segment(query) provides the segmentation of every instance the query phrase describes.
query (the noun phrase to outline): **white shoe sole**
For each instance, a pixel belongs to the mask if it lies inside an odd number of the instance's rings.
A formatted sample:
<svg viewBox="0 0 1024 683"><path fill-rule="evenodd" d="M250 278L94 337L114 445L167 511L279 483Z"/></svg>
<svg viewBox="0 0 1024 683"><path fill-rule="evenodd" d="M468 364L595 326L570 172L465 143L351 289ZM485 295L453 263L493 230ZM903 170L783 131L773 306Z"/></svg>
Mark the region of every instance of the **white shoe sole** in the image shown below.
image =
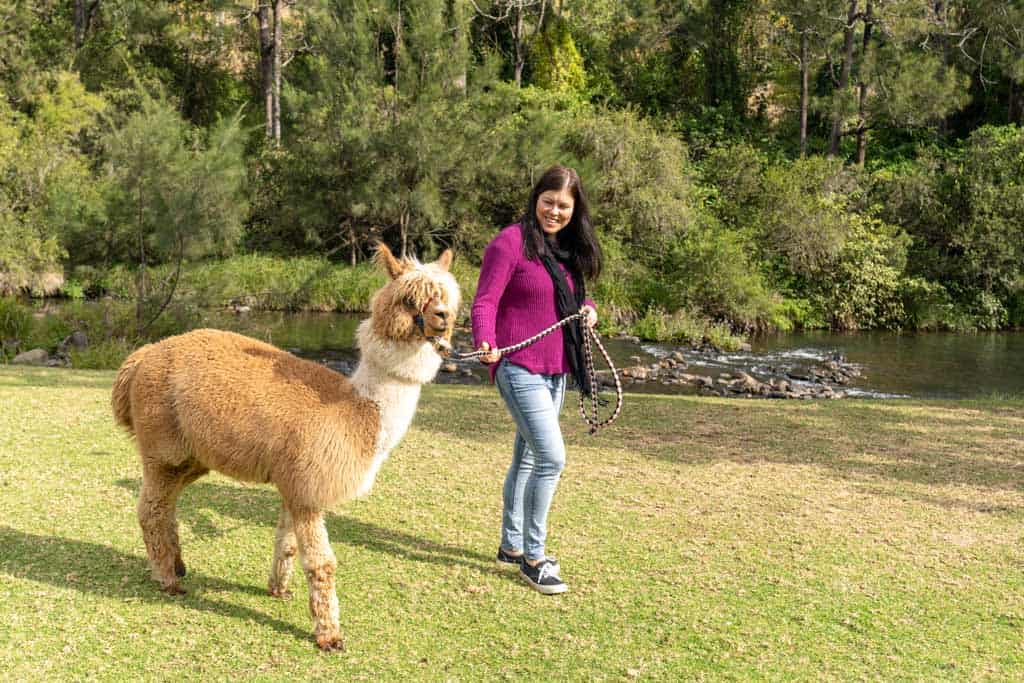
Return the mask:
<svg viewBox="0 0 1024 683"><path fill-rule="evenodd" d="M568 591L568 586L563 583L556 586L547 586L535 583L520 570L519 575L531 588L544 595L552 595L564 593Z"/></svg>

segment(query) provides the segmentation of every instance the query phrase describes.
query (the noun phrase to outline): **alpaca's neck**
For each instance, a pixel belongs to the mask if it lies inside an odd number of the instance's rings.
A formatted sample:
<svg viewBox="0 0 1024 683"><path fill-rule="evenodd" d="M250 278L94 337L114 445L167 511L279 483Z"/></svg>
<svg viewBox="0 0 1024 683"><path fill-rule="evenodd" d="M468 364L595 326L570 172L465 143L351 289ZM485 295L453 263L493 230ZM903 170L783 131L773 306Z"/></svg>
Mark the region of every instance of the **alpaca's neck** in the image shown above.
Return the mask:
<svg viewBox="0 0 1024 683"><path fill-rule="evenodd" d="M381 429L378 451L389 452L403 437L414 415L422 384L432 380L440 367L441 359L429 343L398 342L379 338L373 334L371 323L367 320L360 324L357 336L361 359L351 381L359 394L377 404L380 411Z"/></svg>

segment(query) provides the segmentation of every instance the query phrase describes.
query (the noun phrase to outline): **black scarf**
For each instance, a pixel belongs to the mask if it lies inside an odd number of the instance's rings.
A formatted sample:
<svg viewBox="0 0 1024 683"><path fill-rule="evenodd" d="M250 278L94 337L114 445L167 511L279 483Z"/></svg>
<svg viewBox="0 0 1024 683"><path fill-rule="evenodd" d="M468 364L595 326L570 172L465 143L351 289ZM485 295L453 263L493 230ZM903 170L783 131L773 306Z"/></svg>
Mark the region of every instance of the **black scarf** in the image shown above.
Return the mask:
<svg viewBox="0 0 1024 683"><path fill-rule="evenodd" d="M576 268L570 252L559 248L557 244L548 240L546 252L540 255L541 261L552 279L555 289L555 302L559 320L579 312L585 299L585 281ZM594 393L585 366L582 340L584 320L577 319L562 328L564 349L577 385L586 397ZM572 275L576 291L571 290L564 271L557 265L560 261Z"/></svg>

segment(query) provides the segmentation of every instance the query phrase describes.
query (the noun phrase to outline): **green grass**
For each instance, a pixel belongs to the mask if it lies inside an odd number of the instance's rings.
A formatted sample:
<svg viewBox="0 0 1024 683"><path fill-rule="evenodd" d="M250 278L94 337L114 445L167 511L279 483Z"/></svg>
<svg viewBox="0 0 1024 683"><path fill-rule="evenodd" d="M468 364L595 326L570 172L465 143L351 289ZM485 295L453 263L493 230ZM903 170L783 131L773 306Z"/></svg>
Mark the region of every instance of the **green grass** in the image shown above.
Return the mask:
<svg viewBox="0 0 1024 683"><path fill-rule="evenodd" d="M593 438L586 435L571 403L563 418L569 461L551 513L549 551L560 557L571 592L561 597L540 597L494 563L501 488L513 428L492 387L427 386L412 430L383 469L373 495L330 514L327 524L339 560L338 589L348 650L342 655L322 655L312 644L304 581L298 574L294 600L281 602L264 594L278 501L274 491L210 475L185 491L179 507L188 596L168 598L149 579L134 510L140 474L131 442L113 426L107 405L112 372L0 368L0 670L6 680L102 679L422 680L690 680L694 679L913 680L1021 679L1024 666L1024 402L1013 401L947 402L778 402L629 395L621 421Z"/></svg>

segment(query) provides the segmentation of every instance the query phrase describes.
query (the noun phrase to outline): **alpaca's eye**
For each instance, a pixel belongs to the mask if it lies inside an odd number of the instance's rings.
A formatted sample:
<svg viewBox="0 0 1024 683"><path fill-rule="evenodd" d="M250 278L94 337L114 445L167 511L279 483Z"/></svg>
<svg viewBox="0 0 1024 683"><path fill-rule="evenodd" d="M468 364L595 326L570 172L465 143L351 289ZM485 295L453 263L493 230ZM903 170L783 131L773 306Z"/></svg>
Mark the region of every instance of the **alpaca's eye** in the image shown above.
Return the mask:
<svg viewBox="0 0 1024 683"><path fill-rule="evenodd" d="M412 297L406 296L403 300L404 305L410 308L417 308L416 304Z"/></svg>

